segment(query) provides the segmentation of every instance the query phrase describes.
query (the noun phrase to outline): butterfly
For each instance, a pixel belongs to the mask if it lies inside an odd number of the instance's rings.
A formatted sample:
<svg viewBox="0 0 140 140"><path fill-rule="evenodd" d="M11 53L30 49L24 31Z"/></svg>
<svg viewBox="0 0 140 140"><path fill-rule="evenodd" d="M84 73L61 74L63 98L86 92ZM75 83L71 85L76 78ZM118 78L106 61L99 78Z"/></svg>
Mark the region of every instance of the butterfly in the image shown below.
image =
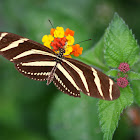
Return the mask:
<svg viewBox="0 0 140 140"><path fill-rule="evenodd" d="M18 35L12 33L4 32L0 32L0 55L1 55L7 59L14 63L15 67L20 73L29 78L34 80L43 81L47 81L47 85L49 85L52 81L56 87L61 91L71 96L78 97L80 97L80 92L82 92L87 95L93 97L105 100L113 100L117 99L120 95L120 91L118 85L110 78L106 75L100 71L84 63L74 59L65 57L64 55L65 51L65 47L63 47L59 49L59 53L55 53L54 51L43 45L34 41Z"/></svg>

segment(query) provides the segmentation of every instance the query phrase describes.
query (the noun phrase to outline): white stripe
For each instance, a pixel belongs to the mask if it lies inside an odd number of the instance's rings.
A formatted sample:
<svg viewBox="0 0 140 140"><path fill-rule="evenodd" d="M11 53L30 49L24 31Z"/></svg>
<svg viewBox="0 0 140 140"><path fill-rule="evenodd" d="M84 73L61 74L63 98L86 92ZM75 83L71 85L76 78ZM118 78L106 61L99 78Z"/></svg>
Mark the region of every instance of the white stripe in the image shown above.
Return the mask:
<svg viewBox="0 0 140 140"><path fill-rule="evenodd" d="M48 55L54 57L56 57L56 55L52 54L51 53L39 50L31 49L32 50L26 51L14 57L13 60L18 59L22 57L29 56L27 55L35 54ZM10 62L12 60L11 58Z"/></svg>
<svg viewBox="0 0 140 140"><path fill-rule="evenodd" d="M93 68L91 68L93 72L93 74L95 77L94 81L101 96L104 98L103 92L102 92L100 80L98 76L97 71Z"/></svg>
<svg viewBox="0 0 140 140"><path fill-rule="evenodd" d="M41 72L39 73L33 73L33 75L45 75L46 76L50 74L50 72ZM31 74L30 72L29 74ZM28 73L27 72L27 74L28 74Z"/></svg>
<svg viewBox="0 0 140 140"><path fill-rule="evenodd" d="M20 38L22 39L12 42L11 44L4 48L0 50L1 51L5 51L13 48L18 47L19 44L24 42L25 41L30 40L26 38Z"/></svg>
<svg viewBox="0 0 140 140"><path fill-rule="evenodd" d="M62 67L60 63L59 64L58 62L57 67L65 76L71 83L78 91L80 91L79 87L78 87L73 79L67 71Z"/></svg>
<svg viewBox="0 0 140 140"><path fill-rule="evenodd" d="M109 94L111 101L112 99L112 92L113 80L109 79L109 85L110 85L109 90L110 96Z"/></svg>
<svg viewBox="0 0 140 140"><path fill-rule="evenodd" d="M61 60L65 62L70 66L77 72L81 79L88 93L89 93L89 91L86 79L82 71L83 70L81 70L77 67L68 61L67 61L64 59Z"/></svg>
<svg viewBox="0 0 140 140"><path fill-rule="evenodd" d="M36 62L30 62L20 64L23 66L55 66L56 64L56 62L50 61L34 61Z"/></svg>
<svg viewBox="0 0 140 140"><path fill-rule="evenodd" d="M2 33L0 37L0 40L2 40L2 38L6 36L8 33Z"/></svg>

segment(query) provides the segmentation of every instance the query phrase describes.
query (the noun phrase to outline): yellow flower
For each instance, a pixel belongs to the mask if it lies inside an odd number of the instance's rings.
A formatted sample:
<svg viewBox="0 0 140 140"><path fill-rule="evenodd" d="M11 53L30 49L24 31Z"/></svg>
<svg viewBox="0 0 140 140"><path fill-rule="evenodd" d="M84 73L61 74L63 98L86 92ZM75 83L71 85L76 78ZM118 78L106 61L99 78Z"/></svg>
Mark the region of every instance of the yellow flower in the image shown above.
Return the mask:
<svg viewBox="0 0 140 140"><path fill-rule="evenodd" d="M44 42L44 46L45 46L51 49L50 42Z"/></svg>
<svg viewBox="0 0 140 140"><path fill-rule="evenodd" d="M50 44L54 39L55 38L51 35L44 35L42 39L42 42L45 44L43 45L51 49Z"/></svg>
<svg viewBox="0 0 140 140"><path fill-rule="evenodd" d="M74 37L70 35L69 35L67 36L66 37L68 46L69 45L73 45L74 41Z"/></svg>
<svg viewBox="0 0 140 140"><path fill-rule="evenodd" d="M56 30L54 32L54 37L57 38L63 38L64 36L64 31L63 27L56 27Z"/></svg>
<svg viewBox="0 0 140 140"><path fill-rule="evenodd" d="M65 50L64 56L68 56L73 50L72 46L67 46Z"/></svg>
<svg viewBox="0 0 140 140"><path fill-rule="evenodd" d="M44 35L42 39L42 42L50 42L51 43L54 39L55 38L51 35Z"/></svg>

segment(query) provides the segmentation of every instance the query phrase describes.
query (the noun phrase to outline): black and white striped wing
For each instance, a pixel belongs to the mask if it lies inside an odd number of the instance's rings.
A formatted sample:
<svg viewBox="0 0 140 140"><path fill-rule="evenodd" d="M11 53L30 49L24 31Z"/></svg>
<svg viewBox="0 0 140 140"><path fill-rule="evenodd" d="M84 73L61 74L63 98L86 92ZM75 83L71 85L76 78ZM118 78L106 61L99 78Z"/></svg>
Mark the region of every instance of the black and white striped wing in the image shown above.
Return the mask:
<svg viewBox="0 0 140 140"><path fill-rule="evenodd" d="M55 76L53 82L56 87L61 91L71 96L78 97L80 97L80 91L81 91L77 84L76 83L75 78L76 80L76 76L74 79L73 77L68 69L66 69L64 65L60 63L57 64L57 69L55 73Z"/></svg>
<svg viewBox="0 0 140 140"><path fill-rule="evenodd" d="M14 63L17 70L25 76L30 78L31 79L36 80L43 81L47 80L49 74L53 67L56 65L56 61L53 60L57 57L56 56L55 53L50 49L49 49L41 44L40 44L36 42L20 36L12 33L0 32L0 55L2 55L9 60ZM76 88L74 79L72 83L70 82L72 81L68 76L67 77L68 73L66 70L65 72L63 68L59 63L58 65L57 63L58 67L55 74L54 81L53 81L56 86L60 90L65 93L75 97L80 97L80 93L77 86ZM62 82L61 78L62 80L63 78L63 84Z"/></svg>
<svg viewBox="0 0 140 140"><path fill-rule="evenodd" d="M75 96L79 97L80 95L79 91L81 91L87 95L90 96L106 100L112 100L116 99L120 96L120 92L119 88L115 82L107 76L101 72L81 62L74 59L64 58L66 59L62 59L62 62L59 67L63 67L63 71L61 68L61 75L63 75L64 78L62 78L62 76L59 77L60 69L58 69L58 75L55 76L54 84L55 83L57 83L58 88L63 89L61 90L66 91ZM66 81L64 80L67 79Z"/></svg>
<svg viewBox="0 0 140 140"><path fill-rule="evenodd" d="M63 58L61 63L57 63L55 60L57 56L55 54L52 50L36 42L20 36L10 33L0 32L0 55L2 55L9 60L14 63L15 63L15 66L19 72L28 77L32 79L37 80L43 81L47 79L50 72L56 64L57 69L54 74L54 78L53 80L54 84L58 87L58 89L65 93L75 97L80 97L80 91L81 91L87 95L90 96L106 100L112 100L116 99L120 96L120 92L118 86L107 76L101 72L83 63L73 59Z"/></svg>
<svg viewBox="0 0 140 140"><path fill-rule="evenodd" d="M4 32L0 32L0 54L2 55L9 60L14 62L15 63L22 62L24 57L28 57L28 59L34 58L32 59L38 58L38 56L42 58L46 57L47 54L48 58L49 59L55 57L55 53L50 49L46 47L45 47L41 44L31 40L15 34L11 33ZM46 54L43 53L47 52L46 53Z"/></svg>
<svg viewBox="0 0 140 140"><path fill-rule="evenodd" d="M56 56L54 52L50 49L46 47L43 46L43 45L36 42L20 36L12 33L0 32L0 55L2 55L9 60L14 63L15 63L15 66L19 72L28 77L35 80L39 80L42 81L47 79L49 73L53 67L56 63L54 60Z"/></svg>

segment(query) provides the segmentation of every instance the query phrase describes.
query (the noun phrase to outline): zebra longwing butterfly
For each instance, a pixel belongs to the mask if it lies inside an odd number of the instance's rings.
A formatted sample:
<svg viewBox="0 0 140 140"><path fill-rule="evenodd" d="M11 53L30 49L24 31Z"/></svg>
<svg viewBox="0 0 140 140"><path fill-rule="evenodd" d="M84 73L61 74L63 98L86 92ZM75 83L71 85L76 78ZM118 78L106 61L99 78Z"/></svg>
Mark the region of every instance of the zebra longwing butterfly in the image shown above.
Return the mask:
<svg viewBox="0 0 140 140"><path fill-rule="evenodd" d="M59 49L59 54L56 54L55 52L48 48L43 45L31 40L15 34L6 32L0 32L0 54L15 64L16 69L25 76L29 77L29 78L34 80L45 81L47 80L47 85L48 85L53 81L54 85L61 91L71 96L78 97L80 97L80 90L84 93L89 96L106 100L112 100L116 99L120 96L120 92L118 87L116 83L111 79L100 71L92 67L81 62L71 58L67 58L63 56L64 52L65 52L64 48Z"/></svg>

